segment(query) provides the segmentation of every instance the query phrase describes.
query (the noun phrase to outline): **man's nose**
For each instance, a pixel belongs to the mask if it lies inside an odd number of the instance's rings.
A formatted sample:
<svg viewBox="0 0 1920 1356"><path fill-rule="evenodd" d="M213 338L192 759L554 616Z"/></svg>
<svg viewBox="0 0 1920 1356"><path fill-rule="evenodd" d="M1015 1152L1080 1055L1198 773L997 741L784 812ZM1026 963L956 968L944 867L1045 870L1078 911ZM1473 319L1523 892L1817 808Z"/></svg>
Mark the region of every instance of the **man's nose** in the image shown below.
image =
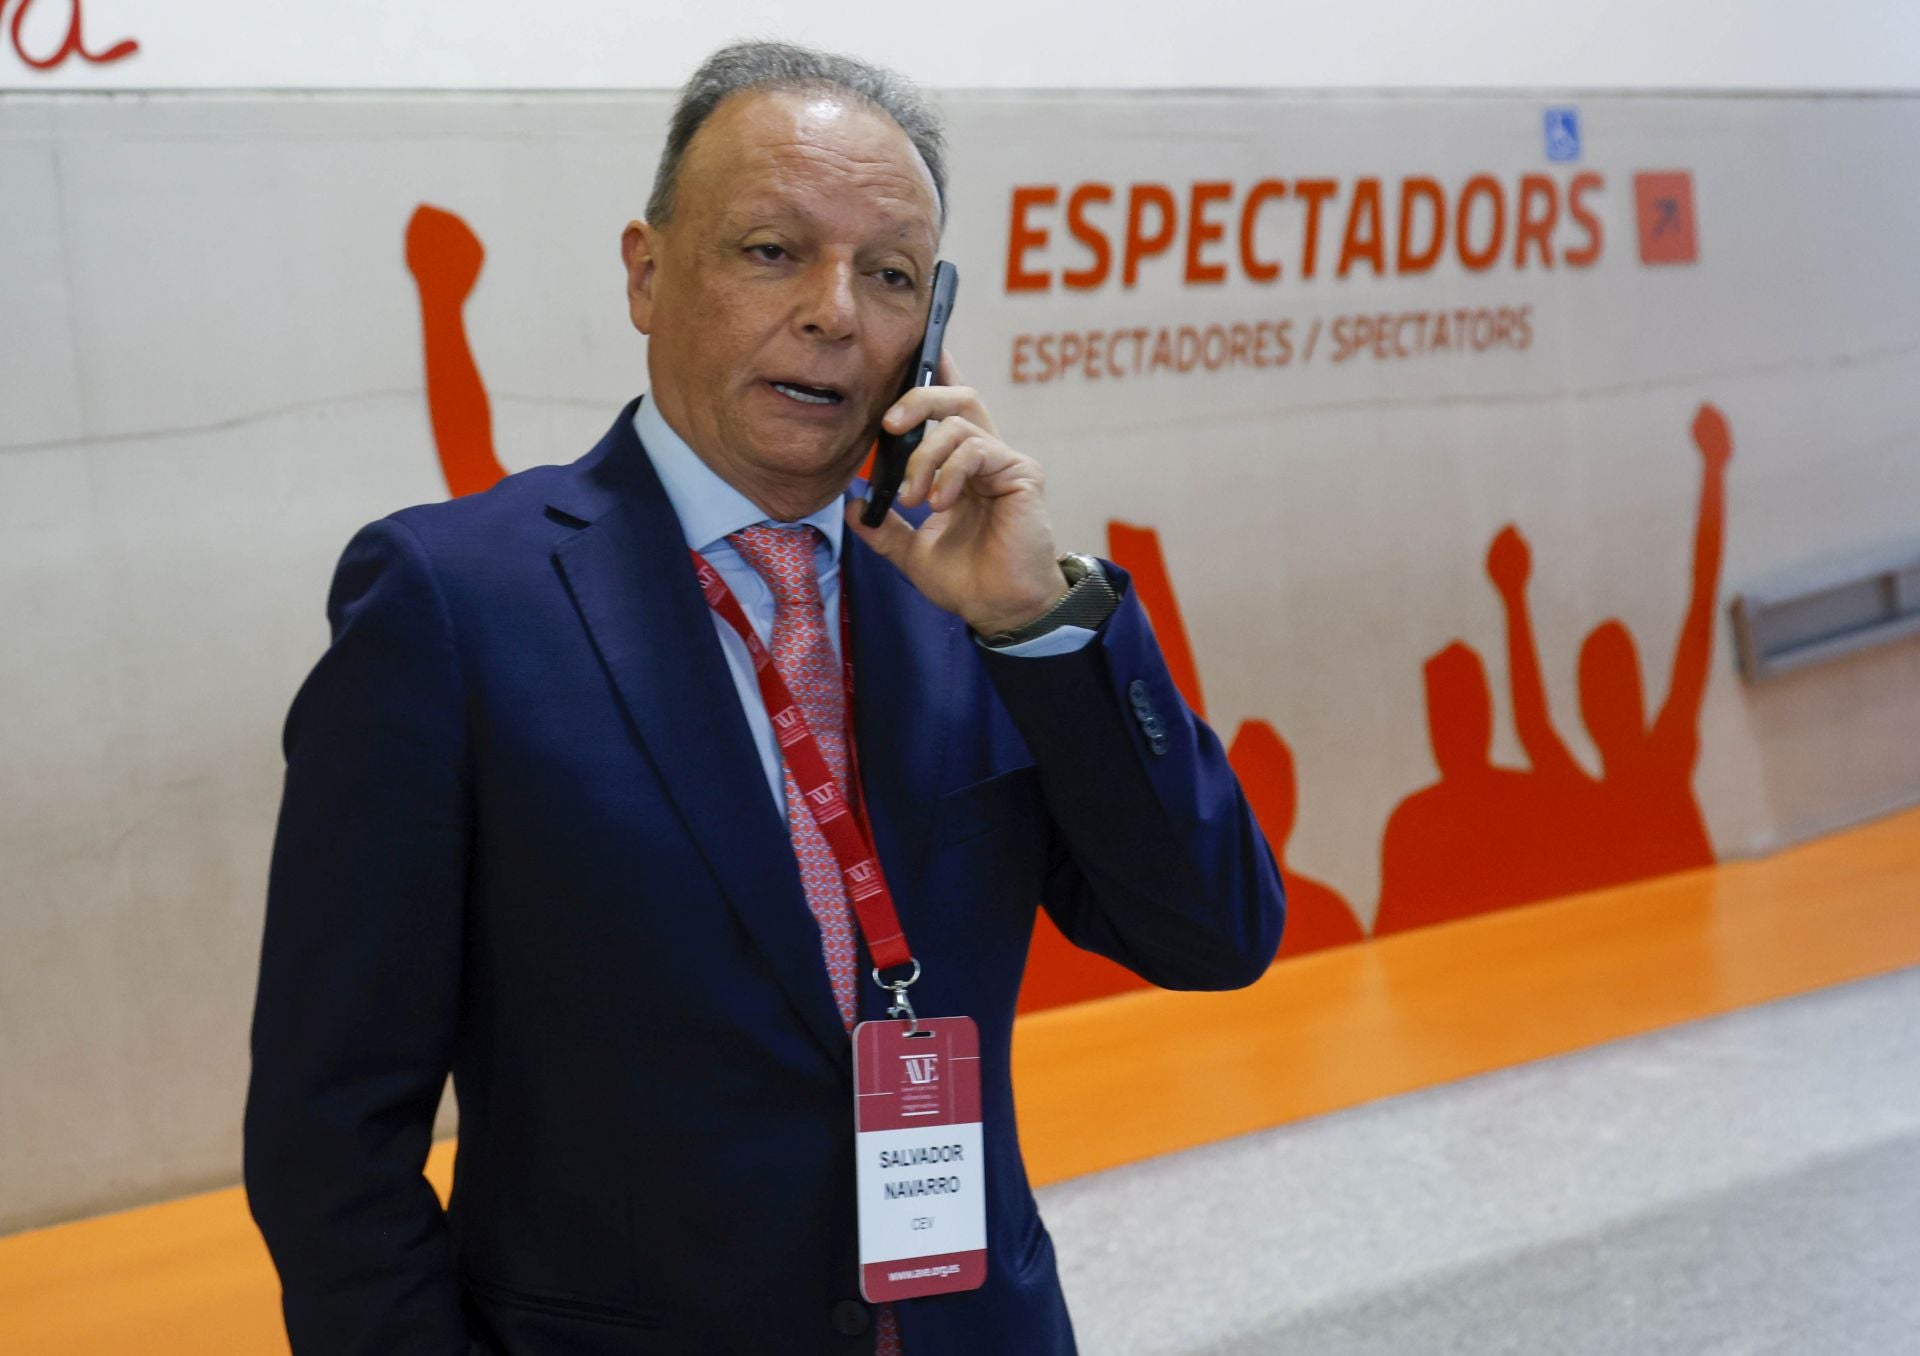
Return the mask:
<svg viewBox="0 0 1920 1356"><path fill-rule="evenodd" d="M809 336L830 341L838 341L851 337L856 328L855 272L851 260L823 260L811 270L798 319Z"/></svg>

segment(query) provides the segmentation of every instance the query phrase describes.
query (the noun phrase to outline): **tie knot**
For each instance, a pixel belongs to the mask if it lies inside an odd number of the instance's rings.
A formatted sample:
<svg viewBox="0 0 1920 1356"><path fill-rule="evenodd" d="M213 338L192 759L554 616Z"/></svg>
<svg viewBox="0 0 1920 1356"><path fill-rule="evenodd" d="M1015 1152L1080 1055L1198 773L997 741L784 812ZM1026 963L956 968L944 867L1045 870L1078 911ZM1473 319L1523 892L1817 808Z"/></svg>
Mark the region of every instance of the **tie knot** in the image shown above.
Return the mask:
<svg viewBox="0 0 1920 1356"><path fill-rule="evenodd" d="M777 527L765 524L756 524L727 535L727 539L747 562L767 583L778 605L818 602L819 588L815 567L815 542L821 535L816 527L806 523Z"/></svg>

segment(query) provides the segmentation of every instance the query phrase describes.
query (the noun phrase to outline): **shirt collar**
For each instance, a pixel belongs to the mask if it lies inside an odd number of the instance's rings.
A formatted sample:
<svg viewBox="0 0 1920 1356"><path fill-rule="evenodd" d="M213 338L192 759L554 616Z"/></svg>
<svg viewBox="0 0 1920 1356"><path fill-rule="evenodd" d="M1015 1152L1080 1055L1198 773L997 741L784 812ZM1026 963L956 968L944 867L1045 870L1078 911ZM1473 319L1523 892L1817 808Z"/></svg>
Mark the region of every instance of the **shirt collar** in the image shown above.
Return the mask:
<svg viewBox="0 0 1920 1356"><path fill-rule="evenodd" d="M691 548L703 553L736 531L759 522L773 522L762 509L711 469L665 420L649 396L641 399L632 423L658 475ZM800 521L816 526L826 539L833 559L838 561L844 529L844 499L837 498Z"/></svg>

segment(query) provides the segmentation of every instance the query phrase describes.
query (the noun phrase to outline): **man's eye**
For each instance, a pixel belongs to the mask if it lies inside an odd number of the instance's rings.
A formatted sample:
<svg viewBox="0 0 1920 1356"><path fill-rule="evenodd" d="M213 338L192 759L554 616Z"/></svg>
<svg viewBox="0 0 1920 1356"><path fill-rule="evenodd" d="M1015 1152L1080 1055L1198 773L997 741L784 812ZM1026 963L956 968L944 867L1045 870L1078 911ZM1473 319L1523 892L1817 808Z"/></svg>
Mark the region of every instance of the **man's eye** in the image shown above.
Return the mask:
<svg viewBox="0 0 1920 1356"><path fill-rule="evenodd" d="M786 252L782 246L772 243L761 243L749 247L749 252L770 263L786 256Z"/></svg>
<svg viewBox="0 0 1920 1356"><path fill-rule="evenodd" d="M911 288L913 281L911 276L901 269L883 269L880 273L881 280L890 288Z"/></svg>

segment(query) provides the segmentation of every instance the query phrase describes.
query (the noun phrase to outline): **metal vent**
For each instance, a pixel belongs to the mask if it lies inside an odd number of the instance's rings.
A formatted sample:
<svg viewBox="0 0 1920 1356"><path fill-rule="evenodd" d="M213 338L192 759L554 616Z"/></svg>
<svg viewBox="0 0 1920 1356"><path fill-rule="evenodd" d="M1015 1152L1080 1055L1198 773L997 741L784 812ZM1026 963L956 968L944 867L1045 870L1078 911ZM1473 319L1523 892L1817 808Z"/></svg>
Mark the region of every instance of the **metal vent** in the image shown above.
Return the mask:
<svg viewBox="0 0 1920 1356"><path fill-rule="evenodd" d="M1752 684L1860 650L1920 635L1920 548L1909 548L1845 567L1797 574L1739 594L1732 601L1731 610L1742 677Z"/></svg>

